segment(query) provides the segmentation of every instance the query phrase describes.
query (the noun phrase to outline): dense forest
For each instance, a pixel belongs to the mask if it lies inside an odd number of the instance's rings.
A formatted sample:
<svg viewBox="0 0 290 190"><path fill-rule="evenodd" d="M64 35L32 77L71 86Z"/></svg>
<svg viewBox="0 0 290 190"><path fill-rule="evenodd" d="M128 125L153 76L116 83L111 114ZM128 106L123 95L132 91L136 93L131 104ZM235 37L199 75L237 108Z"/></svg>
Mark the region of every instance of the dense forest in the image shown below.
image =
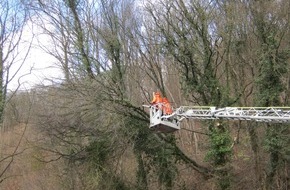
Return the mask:
<svg viewBox="0 0 290 190"><path fill-rule="evenodd" d="M181 130L170 134L152 132L149 128L149 111L141 105L148 105L152 99L152 93L158 91L170 100L172 107L189 106L290 107L290 0L153 0L24 0L5 0L0 2L0 100L1 131L0 142L0 189L112 189L125 190L178 189L182 190L229 189L285 190L290 188L290 125L247 121L209 120L187 120L181 123ZM49 46L39 43L39 48L55 58L55 65L61 69L64 77L57 79L46 79L53 81L52 85L37 85L30 89L10 92L7 88L9 81L9 69L14 65L26 64L24 56L21 61L17 56L21 42L23 29L29 22L50 40ZM23 51L29 56L31 45ZM16 142L7 145L9 137ZM35 178L28 178L32 173Z"/></svg>

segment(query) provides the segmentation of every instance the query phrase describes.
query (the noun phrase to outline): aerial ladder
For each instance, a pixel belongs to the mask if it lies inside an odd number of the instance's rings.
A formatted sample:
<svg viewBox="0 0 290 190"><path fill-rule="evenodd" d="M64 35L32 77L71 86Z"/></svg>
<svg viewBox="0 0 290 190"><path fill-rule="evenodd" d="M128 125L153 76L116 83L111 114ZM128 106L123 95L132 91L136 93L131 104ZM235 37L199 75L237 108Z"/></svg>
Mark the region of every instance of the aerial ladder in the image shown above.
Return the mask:
<svg viewBox="0 0 290 190"><path fill-rule="evenodd" d="M180 129L180 124L182 120L186 119L209 120L227 119L228 120L241 120L250 121L278 123L290 123L290 107L226 107L220 108L212 106L182 106L175 109L172 109L170 105L162 100L157 98L157 101L152 101L150 106L145 107L149 107L150 115L150 124L149 128L155 131L165 133L169 133L174 132Z"/></svg>

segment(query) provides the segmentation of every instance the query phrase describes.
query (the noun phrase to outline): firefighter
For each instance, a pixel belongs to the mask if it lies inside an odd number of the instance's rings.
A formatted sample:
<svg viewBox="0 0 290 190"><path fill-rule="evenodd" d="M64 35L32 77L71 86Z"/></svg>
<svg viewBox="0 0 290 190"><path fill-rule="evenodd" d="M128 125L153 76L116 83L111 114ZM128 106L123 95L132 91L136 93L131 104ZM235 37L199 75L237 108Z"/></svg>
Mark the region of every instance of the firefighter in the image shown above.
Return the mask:
<svg viewBox="0 0 290 190"><path fill-rule="evenodd" d="M162 103L162 97L160 92L156 92L155 94L153 91L153 101L152 99L151 104L151 105L157 110L155 111L160 110L162 111L163 104ZM162 114L163 116L163 113Z"/></svg>
<svg viewBox="0 0 290 190"><path fill-rule="evenodd" d="M151 105L155 105L161 103L162 103L162 98L160 92L155 92L157 93L153 93L153 100L151 101Z"/></svg>
<svg viewBox="0 0 290 190"><path fill-rule="evenodd" d="M165 97L162 99L163 107L162 107L164 115L169 115L173 113L172 107L171 107L170 103L166 97Z"/></svg>

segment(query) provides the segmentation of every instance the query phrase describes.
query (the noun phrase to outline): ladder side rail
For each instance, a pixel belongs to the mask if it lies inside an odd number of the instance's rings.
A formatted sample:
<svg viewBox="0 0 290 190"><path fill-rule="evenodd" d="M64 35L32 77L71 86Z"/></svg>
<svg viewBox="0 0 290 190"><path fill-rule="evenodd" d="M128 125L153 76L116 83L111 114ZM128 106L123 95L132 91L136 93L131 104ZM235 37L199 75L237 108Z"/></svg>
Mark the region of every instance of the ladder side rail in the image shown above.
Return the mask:
<svg viewBox="0 0 290 190"><path fill-rule="evenodd" d="M260 107L245 108L239 107L225 107L227 108L222 108L217 110L214 115L218 118L232 119L241 120L252 120L256 121L273 122L290 122L290 110L288 110L284 108L276 108L270 107L266 108Z"/></svg>
<svg viewBox="0 0 290 190"><path fill-rule="evenodd" d="M247 109L239 107L227 107L225 108L217 109L214 114L215 115L217 116L222 115L228 115L245 116L250 116L267 115L284 116L290 116L290 111L286 110L287 111L274 109L273 108L261 109L253 108Z"/></svg>
<svg viewBox="0 0 290 190"><path fill-rule="evenodd" d="M176 109L176 115L183 118L204 119L220 119L225 118L223 119L242 120L250 120L268 122L290 122L290 108L262 107L228 107L222 108L210 107L202 106L198 107L198 106L194 107L184 106Z"/></svg>
<svg viewBox="0 0 290 190"><path fill-rule="evenodd" d="M208 107L202 106L190 107L185 106L178 108L176 111L176 115L180 117L186 118L190 118L207 119L215 119L215 118L213 114L213 110L215 110L215 107Z"/></svg>

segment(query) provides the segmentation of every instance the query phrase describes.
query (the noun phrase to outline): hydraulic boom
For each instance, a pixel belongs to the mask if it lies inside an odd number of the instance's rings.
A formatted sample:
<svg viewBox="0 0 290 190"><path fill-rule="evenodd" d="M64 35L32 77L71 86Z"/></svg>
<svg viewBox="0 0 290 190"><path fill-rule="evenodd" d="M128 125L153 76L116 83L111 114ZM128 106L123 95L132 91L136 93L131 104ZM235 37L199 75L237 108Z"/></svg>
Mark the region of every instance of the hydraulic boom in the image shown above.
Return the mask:
<svg viewBox="0 0 290 190"><path fill-rule="evenodd" d="M290 123L290 107L229 107L221 108L202 106L193 107L187 106L183 106L176 109L171 112L171 114L164 113L163 104L162 102L150 106L150 129L166 133L175 131L180 129L180 123L183 119L188 118L198 119L203 120L220 119L239 120L244 120L262 122L285 123Z"/></svg>

